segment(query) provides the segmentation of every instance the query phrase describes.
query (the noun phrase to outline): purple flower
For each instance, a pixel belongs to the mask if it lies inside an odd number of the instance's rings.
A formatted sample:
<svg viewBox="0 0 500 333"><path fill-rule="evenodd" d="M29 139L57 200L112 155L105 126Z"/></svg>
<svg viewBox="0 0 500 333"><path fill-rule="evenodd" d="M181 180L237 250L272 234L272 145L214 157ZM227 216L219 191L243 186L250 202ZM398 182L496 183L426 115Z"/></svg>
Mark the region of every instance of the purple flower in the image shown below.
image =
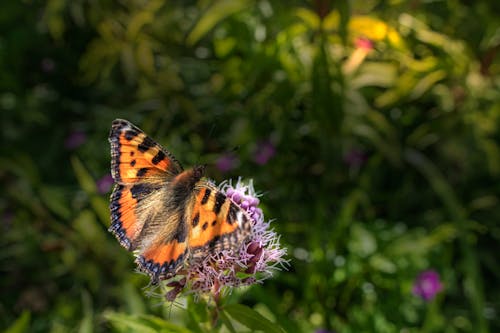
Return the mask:
<svg viewBox="0 0 500 333"><path fill-rule="evenodd" d="M274 145L274 144L269 141L264 141L259 144L256 149L253 156L253 159L257 164L262 165L266 164L276 153L276 149Z"/></svg>
<svg viewBox="0 0 500 333"><path fill-rule="evenodd" d="M80 130L76 130L71 132L69 136L65 139L65 143L64 144L67 149L74 149L78 147L84 143L87 138L86 133Z"/></svg>
<svg viewBox="0 0 500 333"><path fill-rule="evenodd" d="M439 292L444 288L440 280L439 274L433 270L428 270L420 273L417 277L414 283L412 291L414 295L418 296L427 301L431 301L435 296Z"/></svg>
<svg viewBox="0 0 500 333"><path fill-rule="evenodd" d="M96 183L97 189L100 194L104 194L109 192L114 182L114 181L111 175L109 174L107 174L96 181Z"/></svg>
<svg viewBox="0 0 500 333"><path fill-rule="evenodd" d="M223 155L217 159L216 163L216 168L220 171L224 173L229 171L235 168L239 165L239 159L233 154L230 153Z"/></svg>
<svg viewBox="0 0 500 333"><path fill-rule="evenodd" d="M179 275L184 274L182 278L167 282L166 286L170 288L165 296L168 301L173 301L183 291L187 294L194 294L196 298L206 294L212 294L217 301L221 293L229 292L231 288L259 283L272 276L275 270L286 267L288 263L284 258L287 250L280 246L279 237L270 226L270 221L266 222L262 211L258 206L260 202L254 190L252 180L247 185L239 179L234 187L230 181L221 184L220 189L228 197L248 214L252 223L250 236L239 248L212 253L199 261L190 262L188 266Z"/></svg>
<svg viewBox="0 0 500 333"><path fill-rule="evenodd" d="M366 154L361 150L359 149L353 148L346 153L343 158L345 164L346 163L350 168L354 169L358 169L363 165L367 158Z"/></svg>

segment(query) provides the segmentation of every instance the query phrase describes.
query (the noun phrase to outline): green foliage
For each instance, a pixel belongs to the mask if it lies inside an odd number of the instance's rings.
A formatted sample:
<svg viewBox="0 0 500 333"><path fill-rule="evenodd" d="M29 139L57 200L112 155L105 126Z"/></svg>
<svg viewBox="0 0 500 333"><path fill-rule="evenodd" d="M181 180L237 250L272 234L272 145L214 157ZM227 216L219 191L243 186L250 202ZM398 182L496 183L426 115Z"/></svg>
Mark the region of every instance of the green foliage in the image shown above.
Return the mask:
<svg viewBox="0 0 500 333"><path fill-rule="evenodd" d="M209 1L171 2L161 1L99 2L52 0L46 2L8 1L0 5L0 113L1 125L0 168L2 230L0 264L0 327L6 332L213 332L309 332L319 329L341 332L491 332L500 331L498 269L500 170L500 30L498 1L378 1ZM235 177L253 178L257 189L263 192L263 208L289 250L290 268L262 284L233 292L216 305L184 298L179 305L164 303L164 289L144 293L148 278L134 272L133 259L106 230L109 223L108 190L100 188L98 180L109 173L108 127L114 118L129 119L157 139L185 165L208 163L208 174L218 182ZM429 303L411 293L416 274L432 268L440 274L444 289ZM227 173L215 168L216 160L234 147L239 164ZM262 166L253 157L263 141L274 144L277 153Z"/></svg>

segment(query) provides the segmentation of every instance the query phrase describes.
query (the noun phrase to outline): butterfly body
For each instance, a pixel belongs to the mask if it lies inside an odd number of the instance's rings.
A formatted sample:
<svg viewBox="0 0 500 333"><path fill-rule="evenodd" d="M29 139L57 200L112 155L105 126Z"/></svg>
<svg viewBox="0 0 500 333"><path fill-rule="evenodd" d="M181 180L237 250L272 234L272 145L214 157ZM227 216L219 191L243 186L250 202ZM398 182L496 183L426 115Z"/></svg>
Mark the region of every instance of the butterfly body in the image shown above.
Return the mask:
<svg viewBox="0 0 500 333"><path fill-rule="evenodd" d="M116 183L110 201L111 219L110 231L114 234L122 246L136 254L136 261L140 269L149 274L154 283L173 276L194 260L224 250L237 250L251 233L251 220L244 211L213 184L204 178L205 166L196 166L190 169L184 170L178 161L167 151L143 132L126 120L117 119L113 122L109 140L111 144L111 165L112 175Z"/></svg>

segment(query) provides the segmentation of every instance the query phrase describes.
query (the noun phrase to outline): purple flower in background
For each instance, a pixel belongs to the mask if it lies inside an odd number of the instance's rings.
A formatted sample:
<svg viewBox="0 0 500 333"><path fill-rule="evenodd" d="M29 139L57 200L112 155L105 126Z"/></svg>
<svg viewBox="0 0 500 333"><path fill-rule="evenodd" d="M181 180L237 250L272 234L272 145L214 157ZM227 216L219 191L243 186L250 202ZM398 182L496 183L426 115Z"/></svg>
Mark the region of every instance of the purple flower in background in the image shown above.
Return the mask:
<svg viewBox="0 0 500 333"><path fill-rule="evenodd" d="M432 270L428 270L419 274L416 279L414 283L412 291L414 295L418 296L427 301L431 301L435 296L438 293L444 288L440 280L440 276L436 271Z"/></svg>
<svg viewBox="0 0 500 333"><path fill-rule="evenodd" d="M227 172L235 168L239 165L239 159L234 154L228 153L218 158L215 164L217 169L222 172Z"/></svg>
<svg viewBox="0 0 500 333"><path fill-rule="evenodd" d="M65 139L65 143L64 144L67 149L74 149L78 147L84 143L87 138L86 133L80 130L76 130L71 132L69 136Z"/></svg>
<svg viewBox="0 0 500 333"><path fill-rule="evenodd" d="M230 291L231 288L259 283L272 276L275 270L286 266L287 262L283 257L286 253L286 249L282 248L279 241L279 237L270 226L270 222L264 220L263 212L258 206L260 202L254 190L252 181L244 184L240 178L234 186L229 182L222 183L219 188L222 192L247 213L251 223L250 235L238 248L212 253L198 261L193 262L185 268L182 279L167 282L166 286L171 289L164 295L168 301L174 301L184 290L186 294L193 294L197 297L211 293L217 301L221 293Z"/></svg>
<svg viewBox="0 0 500 333"><path fill-rule="evenodd" d="M96 181L97 189L100 194L104 194L109 192L114 182L114 181L111 175L109 174L107 174Z"/></svg>
<svg viewBox="0 0 500 333"><path fill-rule="evenodd" d="M276 149L274 145L274 144L269 141L265 141L258 144L258 145L254 153L253 158L253 159L257 164L262 165L266 164L276 153Z"/></svg>
<svg viewBox="0 0 500 333"><path fill-rule="evenodd" d="M346 153L343 158L344 162L351 168L359 169L364 163L366 161L367 157L365 153L361 150L359 149L353 148Z"/></svg>
<svg viewBox="0 0 500 333"><path fill-rule="evenodd" d="M335 333L335 331L331 331L324 329L318 329L314 332L317 333Z"/></svg>

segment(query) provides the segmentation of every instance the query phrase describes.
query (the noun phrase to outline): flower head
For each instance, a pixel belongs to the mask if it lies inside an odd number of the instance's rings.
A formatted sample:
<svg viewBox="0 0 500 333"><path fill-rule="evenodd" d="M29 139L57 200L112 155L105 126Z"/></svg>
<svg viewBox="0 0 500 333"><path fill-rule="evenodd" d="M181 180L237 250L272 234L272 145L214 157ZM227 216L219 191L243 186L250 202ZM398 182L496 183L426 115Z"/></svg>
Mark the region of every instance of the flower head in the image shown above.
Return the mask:
<svg viewBox="0 0 500 333"><path fill-rule="evenodd" d="M275 270L285 266L288 262L283 258L287 251L280 246L279 238L275 231L270 228L270 222L264 220L263 212L258 206L260 201L255 192L252 181L246 184L239 179L234 187L231 182L221 183L220 190L244 211L251 220L251 229L250 236L238 247L209 254L200 260L188 264L182 274L177 274L179 279L168 281L166 286L170 288L166 295L166 300L173 301L182 292L193 294L197 297L211 293L216 300L222 292L230 292L231 288L259 283L272 276Z"/></svg>
<svg viewBox="0 0 500 333"><path fill-rule="evenodd" d="M428 270L420 273L417 277L414 283L412 291L414 295L418 296L427 301L431 301L435 296L438 293L444 288L440 280L439 274L433 270Z"/></svg>
<svg viewBox="0 0 500 333"><path fill-rule="evenodd" d="M253 158L253 159L257 164L262 165L266 164L276 153L276 149L273 143L269 141L265 141L258 144L257 148L254 153Z"/></svg>

